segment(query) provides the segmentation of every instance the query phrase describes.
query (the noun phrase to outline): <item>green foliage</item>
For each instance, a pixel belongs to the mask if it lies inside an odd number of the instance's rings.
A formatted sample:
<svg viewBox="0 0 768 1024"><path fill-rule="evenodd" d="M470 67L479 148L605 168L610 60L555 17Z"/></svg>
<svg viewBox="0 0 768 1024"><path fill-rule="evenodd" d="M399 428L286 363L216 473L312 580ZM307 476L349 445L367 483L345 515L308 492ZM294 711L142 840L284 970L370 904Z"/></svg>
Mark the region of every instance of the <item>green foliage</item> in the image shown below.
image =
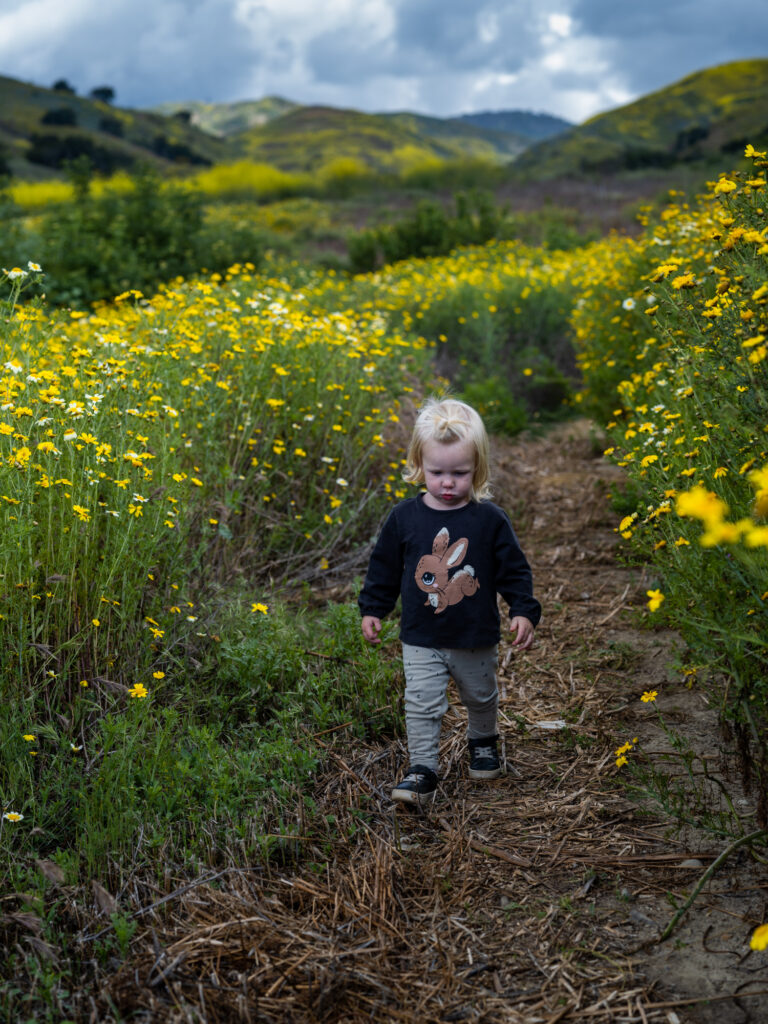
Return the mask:
<svg viewBox="0 0 768 1024"><path fill-rule="evenodd" d="M211 843L252 857L261 835L290 828L296 794L308 786L321 754L311 734L344 725L359 735L400 729L399 711L391 702L392 664L362 641L356 604L332 606L321 612L297 616L296 610L274 604L265 615L242 612L220 623L227 639L208 644L203 668L183 685L156 686L151 700L134 700L123 710L94 718L95 706L85 690L70 707L86 732L76 750L60 726L46 721L44 694L32 695L23 707L5 702L0 710L1 781L6 805L24 814L25 827L4 821L0 833L6 872L18 872L37 857L53 857L82 878L111 876L110 864L151 863L158 851L183 863L211 855ZM119 919L112 921L121 950L131 941L131 926ZM384 639L392 639L394 626L388 624ZM143 835L141 849L134 849L137 834Z"/></svg>
<svg viewBox="0 0 768 1024"><path fill-rule="evenodd" d="M496 375L488 377L469 378L462 388L462 398L480 413L489 432L514 436L527 426L529 417L528 410L514 398L508 381Z"/></svg>
<svg viewBox="0 0 768 1024"><path fill-rule="evenodd" d="M84 158L71 164L69 173L75 192L73 203L56 208L44 216L39 226L40 245L35 249L46 268L46 295L52 303L83 305L133 289L151 292L160 281L189 275L201 269L223 270L239 260L258 263L264 245L257 231L243 225L223 236L206 228L202 198L189 190L162 182L156 172L147 165L132 177L130 190L94 199L91 193L90 163ZM26 248L34 247L30 238Z"/></svg>
<svg viewBox="0 0 768 1024"><path fill-rule="evenodd" d="M763 793L768 772L768 657L765 623L768 593L767 515L768 476L765 319L768 273L766 269L765 156L749 147L753 168L723 177L697 205L673 201L640 239L614 245L614 254L594 276L574 319L589 405L602 413L613 436L610 452L631 478L620 507L627 513L620 527L636 559L653 565L661 598L654 613L680 631L689 646L687 673L693 678L706 665L705 686L734 725L744 759Z"/></svg>
<svg viewBox="0 0 768 1024"><path fill-rule="evenodd" d="M348 263L351 272L357 274L371 273L376 270L380 256L378 232L374 230L362 230L350 236L347 243Z"/></svg>
<svg viewBox="0 0 768 1024"><path fill-rule="evenodd" d="M20 210L10 195L10 179L2 175L0 170L0 231L2 235L2 247L4 257L11 266L22 261L22 243L23 233L20 218Z"/></svg>
<svg viewBox="0 0 768 1024"><path fill-rule="evenodd" d="M451 215L440 202L426 199L419 202L415 209L389 227L365 230L349 237L348 254L350 270L354 273L370 272L385 263L392 263L402 260L442 255L461 245L482 244L499 235L507 211L496 207L489 193L474 190L454 196L455 212Z"/></svg>
<svg viewBox="0 0 768 1024"><path fill-rule="evenodd" d="M511 239L518 239L527 245L538 246L551 250L572 250L596 241L599 236L599 231L584 220L576 210L544 203L541 208L530 212L516 212L507 217L501 228L500 238Z"/></svg>
<svg viewBox="0 0 768 1024"><path fill-rule="evenodd" d="M439 340L438 364L470 401L474 401L485 410L493 429L510 434L518 433L533 417L540 420L563 414L573 381L572 351L570 346L569 317L572 299L572 285L553 276L533 292L525 279L512 279L491 290L489 279L462 283L421 311L420 328Z"/></svg>
<svg viewBox="0 0 768 1024"><path fill-rule="evenodd" d="M0 1019L13 1020L78 1020L76 989L88 990L95 961L115 968L129 957L141 924L130 901L121 899L100 928L92 929L86 958L71 922L72 893L96 880L109 894L121 894L134 876L167 881L169 864L175 876L199 877L203 869L263 865L272 858L302 856L294 836L325 835L334 825L317 814L309 792L324 754L312 734L344 725L358 735L401 729L400 715L391 698L394 665L361 639L357 606L350 604L306 614L274 604L267 615L236 612L231 604L218 625L227 640L209 646L203 669L116 714L93 721L80 751L56 740L55 729L36 726L35 758L20 734L23 712L6 701L0 707L0 779L5 805L24 810L23 822L0 821L3 891L25 893L21 908L36 924L37 935L57 957L35 956L25 942L21 926L0 972ZM48 859L61 873L67 896L46 881L37 864ZM386 626L385 641L394 639L392 624ZM6 937L18 927L9 919ZM45 713L42 696L37 711Z"/></svg>

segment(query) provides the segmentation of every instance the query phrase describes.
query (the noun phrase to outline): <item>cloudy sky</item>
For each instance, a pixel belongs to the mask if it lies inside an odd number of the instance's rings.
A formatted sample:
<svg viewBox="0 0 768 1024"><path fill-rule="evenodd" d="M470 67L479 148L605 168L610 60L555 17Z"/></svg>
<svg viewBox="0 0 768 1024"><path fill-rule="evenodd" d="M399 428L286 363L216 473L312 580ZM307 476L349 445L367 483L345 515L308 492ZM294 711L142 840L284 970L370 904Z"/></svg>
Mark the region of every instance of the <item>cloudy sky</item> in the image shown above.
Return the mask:
<svg viewBox="0 0 768 1024"><path fill-rule="evenodd" d="M145 107L167 100L235 101L276 94L304 104L321 103L373 111L407 109L442 116L487 109L524 109L552 113L576 122L662 87L691 72L728 61L768 55L768 15L764 0L443 0L2 0L0 7L0 74L47 86L64 77L81 95L102 84L113 86L119 106Z"/></svg>

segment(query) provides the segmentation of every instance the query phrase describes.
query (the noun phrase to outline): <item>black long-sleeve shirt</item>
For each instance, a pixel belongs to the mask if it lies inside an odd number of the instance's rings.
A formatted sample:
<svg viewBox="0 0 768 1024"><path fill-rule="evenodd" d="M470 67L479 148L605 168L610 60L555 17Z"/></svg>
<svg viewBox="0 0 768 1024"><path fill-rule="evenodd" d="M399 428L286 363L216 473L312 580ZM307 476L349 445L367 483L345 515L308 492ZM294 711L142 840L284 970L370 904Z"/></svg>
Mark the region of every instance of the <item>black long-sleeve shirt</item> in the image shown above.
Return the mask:
<svg viewBox="0 0 768 1024"><path fill-rule="evenodd" d="M533 595L531 569L505 512L491 501L472 502L458 509L432 510L420 496L399 503L387 518L375 546L358 602L361 613L381 618L394 609L398 596L402 596L401 641L413 645L446 648L467 648L491 646L500 640L500 619L497 602L497 592L507 601L511 617L522 614L536 626L541 616L541 606Z"/></svg>

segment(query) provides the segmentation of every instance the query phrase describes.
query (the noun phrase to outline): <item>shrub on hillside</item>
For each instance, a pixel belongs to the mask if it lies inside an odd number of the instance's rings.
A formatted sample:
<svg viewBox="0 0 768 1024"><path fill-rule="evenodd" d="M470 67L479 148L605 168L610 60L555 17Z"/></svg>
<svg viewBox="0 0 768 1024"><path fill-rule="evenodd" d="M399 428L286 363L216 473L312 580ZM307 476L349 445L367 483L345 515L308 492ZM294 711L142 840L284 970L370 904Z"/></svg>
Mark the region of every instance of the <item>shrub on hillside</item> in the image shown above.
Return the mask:
<svg viewBox="0 0 768 1024"><path fill-rule="evenodd" d="M46 291L50 302L85 304L132 289L152 290L157 282L193 273L201 269L222 270L238 260L259 263L263 246L259 232L242 227L223 236L206 227L202 197L188 189L163 182L155 171L146 166L133 176L129 190L94 198L91 192L91 166L81 161L69 167L75 190L74 200L48 213L42 220L40 254L46 269Z"/></svg>
<svg viewBox="0 0 768 1024"><path fill-rule="evenodd" d="M73 126L77 124L77 113L70 107L59 107L47 110L40 119L40 123L44 125L60 125Z"/></svg>
<svg viewBox="0 0 768 1024"><path fill-rule="evenodd" d="M87 135L73 134L33 133L30 137L30 146L26 153L26 157L29 162L61 170L67 163L86 156L95 170L103 174L111 174L120 167L130 167L134 160L129 156L96 144Z"/></svg>
<svg viewBox="0 0 768 1024"><path fill-rule="evenodd" d="M119 118L111 116L105 116L100 119L98 124L99 130L116 137L122 137L124 132L122 121Z"/></svg>

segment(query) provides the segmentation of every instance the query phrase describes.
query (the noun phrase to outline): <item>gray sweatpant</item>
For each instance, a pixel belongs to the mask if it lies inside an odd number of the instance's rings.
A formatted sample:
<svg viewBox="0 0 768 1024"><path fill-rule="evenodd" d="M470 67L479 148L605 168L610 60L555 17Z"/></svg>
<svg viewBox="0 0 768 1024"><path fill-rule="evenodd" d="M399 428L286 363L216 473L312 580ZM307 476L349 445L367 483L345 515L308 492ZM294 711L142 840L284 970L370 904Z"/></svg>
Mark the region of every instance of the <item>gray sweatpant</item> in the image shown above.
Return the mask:
<svg viewBox="0 0 768 1024"><path fill-rule="evenodd" d="M496 674L498 657L497 646L466 649L427 648L403 643L403 661L406 684L404 697L408 748L411 765L423 765L437 772L439 739L442 719L448 707L446 692L450 677L456 682L461 700L467 710L468 718L467 738L481 738L495 736L497 729L498 693Z"/></svg>

